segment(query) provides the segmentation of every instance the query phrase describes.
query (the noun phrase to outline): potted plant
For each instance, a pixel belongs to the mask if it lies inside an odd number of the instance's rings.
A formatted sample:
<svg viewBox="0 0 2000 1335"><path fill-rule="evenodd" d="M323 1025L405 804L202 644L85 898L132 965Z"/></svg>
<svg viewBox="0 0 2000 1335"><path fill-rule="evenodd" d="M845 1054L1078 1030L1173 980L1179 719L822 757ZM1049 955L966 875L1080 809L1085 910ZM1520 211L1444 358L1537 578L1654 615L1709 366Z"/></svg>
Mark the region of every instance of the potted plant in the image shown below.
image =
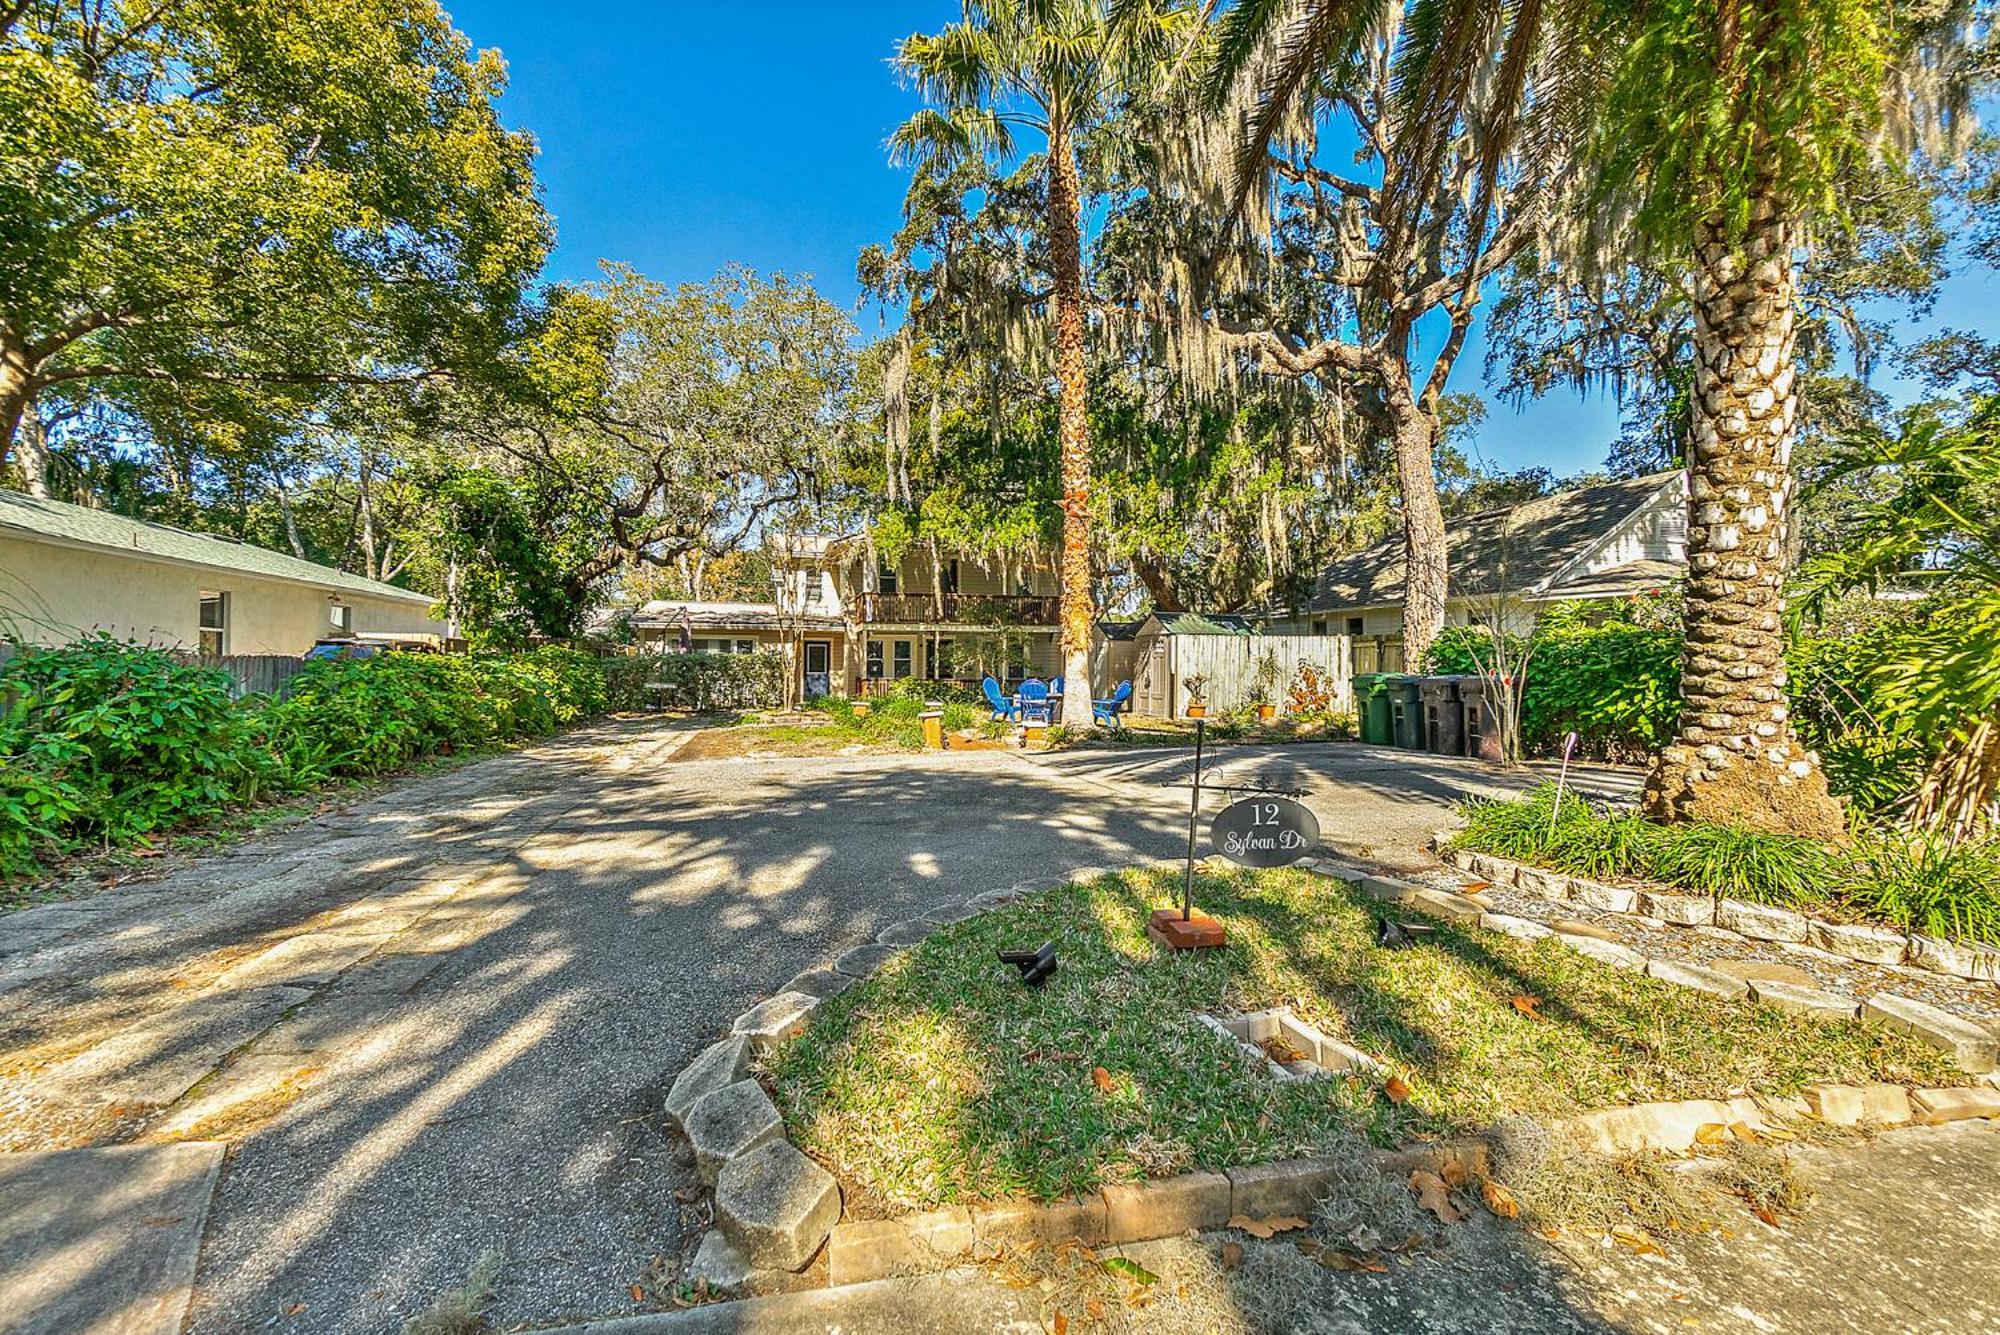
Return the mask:
<svg viewBox="0 0 2000 1335"><path fill-rule="evenodd" d="M1188 696L1186 715L1190 718L1203 718L1206 713L1205 690L1209 680L1206 674L1197 673L1186 677L1183 682Z"/></svg>
<svg viewBox="0 0 2000 1335"><path fill-rule="evenodd" d="M1275 650L1266 650L1258 659L1254 670L1250 701L1256 706L1258 722L1263 726L1274 722L1277 713L1276 692L1281 671Z"/></svg>

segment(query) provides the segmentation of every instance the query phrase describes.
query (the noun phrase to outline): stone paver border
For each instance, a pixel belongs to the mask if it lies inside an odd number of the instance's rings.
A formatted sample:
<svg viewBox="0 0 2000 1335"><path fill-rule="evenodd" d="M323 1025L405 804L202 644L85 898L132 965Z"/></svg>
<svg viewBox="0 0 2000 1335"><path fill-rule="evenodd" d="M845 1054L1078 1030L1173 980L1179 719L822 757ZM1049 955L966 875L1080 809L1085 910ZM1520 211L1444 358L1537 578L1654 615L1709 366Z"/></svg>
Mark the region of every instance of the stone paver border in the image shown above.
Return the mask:
<svg viewBox="0 0 2000 1335"><path fill-rule="evenodd" d="M839 1192L816 1194L795 1220L755 1220L757 1229L788 1231L788 1268L762 1267L733 1243L747 1228L716 1199L717 1224L694 1258L688 1280L706 1279L712 1291L783 1292L812 1284L802 1273L824 1253L829 1286L842 1286L950 1268L983 1250L1031 1240L1046 1244L1074 1239L1088 1247L1143 1242L1226 1225L1230 1217L1309 1213L1347 1166L1332 1160L1300 1159L1107 1186L1096 1193L1048 1204L1014 1201L941 1209L886 1220L839 1221ZM1802 1097L1754 1097L1650 1103L1588 1112L1565 1122L1587 1148L1606 1154L1689 1151L1710 1125L1753 1135L1799 1117L1816 1117L1836 1126L1878 1128L2000 1116L2000 1073L1971 1088L1917 1089L1888 1085L1809 1087ZM798 984L827 970L810 970L738 1019L732 1034L698 1055L678 1077L667 1099L670 1119L685 1130L707 1100L740 1099L746 1038L761 1052L778 1039L762 1023L781 1000L786 1037L803 1030L821 999ZM1476 899L1387 878L1327 859L1307 859L1304 869L1347 882L1371 898L1460 923L1532 937L1512 924L1539 926L1486 912ZM864 979L940 927L1012 902L1041 887L1018 885L971 896L965 913L938 911L882 929L873 945L850 948L832 969L853 982ZM1993 1071L1994 1035L1931 1007L1909 1001L1893 1022L1956 1053L1968 1070ZM1456 1164L1477 1179L1487 1173L1489 1135L1370 1152L1375 1168L1398 1175ZM1755 1003L1753 987L1707 970L1657 961L1620 947L1615 963L1664 981ZM1567 946L1594 954L1611 942L1551 930ZM1925 1030L1940 1020L1976 1032L1983 1050L1967 1034ZM1068 874L1069 881L1088 880L1115 869L1082 867ZM1203 1017L1228 1042L1240 1039L1211 1017ZM752 1148L788 1143L781 1127L775 1140L758 1138ZM1839 1015L1856 1019L1859 1002Z"/></svg>
<svg viewBox="0 0 2000 1335"><path fill-rule="evenodd" d="M1750 940L1785 945L1808 945L1820 951L1860 963L1884 966L1905 966L1971 982L2000 982L2000 948L1947 940L1872 925L1835 922L1790 909L1721 897L1717 899L1651 888L1634 890L1451 846L1449 833L1440 832L1433 841L1433 849L1446 864L1499 885L1508 885L1553 901L1578 903L1609 912L1633 914L1666 927L1700 927Z"/></svg>

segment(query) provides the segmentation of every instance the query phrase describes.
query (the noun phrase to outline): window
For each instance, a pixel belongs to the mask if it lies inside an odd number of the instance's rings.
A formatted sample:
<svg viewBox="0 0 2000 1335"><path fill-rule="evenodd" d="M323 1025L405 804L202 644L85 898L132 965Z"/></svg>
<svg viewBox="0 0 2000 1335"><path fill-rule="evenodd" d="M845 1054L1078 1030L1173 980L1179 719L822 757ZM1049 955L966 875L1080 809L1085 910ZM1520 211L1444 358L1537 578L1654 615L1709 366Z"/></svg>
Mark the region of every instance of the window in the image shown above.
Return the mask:
<svg viewBox="0 0 2000 1335"><path fill-rule="evenodd" d="M949 594L956 594L959 590L959 560L955 558L943 562L939 570L940 585L939 592Z"/></svg>
<svg viewBox="0 0 2000 1335"><path fill-rule="evenodd" d="M907 640L895 640L893 644L893 665L892 674L894 678L901 679L909 677L912 672L912 643Z"/></svg>
<svg viewBox="0 0 2000 1335"><path fill-rule="evenodd" d="M219 656L225 653L227 640L228 596L226 592L204 590L199 593L199 648L203 654Z"/></svg>
<svg viewBox="0 0 2000 1335"><path fill-rule="evenodd" d="M1347 618L1347 634L1351 636L1360 636L1364 634L1364 619L1358 616Z"/></svg>
<svg viewBox="0 0 2000 1335"><path fill-rule="evenodd" d="M1317 618L1312 621L1311 628L1311 633L1316 636L1328 635L1329 625L1327 618Z"/></svg>
<svg viewBox="0 0 2000 1335"><path fill-rule="evenodd" d="M329 609L331 626L343 634L353 634L353 611L351 605L333 604Z"/></svg>
<svg viewBox="0 0 2000 1335"><path fill-rule="evenodd" d="M885 561L878 567L877 588L880 593L887 594L894 594L898 592L898 571Z"/></svg>
<svg viewBox="0 0 2000 1335"><path fill-rule="evenodd" d="M953 659L953 642L948 639L926 641L927 677L932 680L944 680L952 678L955 674Z"/></svg>
<svg viewBox="0 0 2000 1335"><path fill-rule="evenodd" d="M885 669L884 658L884 642L879 640L870 640L866 647L866 675L871 679L882 679Z"/></svg>
<svg viewBox="0 0 2000 1335"><path fill-rule="evenodd" d="M740 655L747 655L753 653L755 648L753 641L745 639L735 640L735 652Z"/></svg>

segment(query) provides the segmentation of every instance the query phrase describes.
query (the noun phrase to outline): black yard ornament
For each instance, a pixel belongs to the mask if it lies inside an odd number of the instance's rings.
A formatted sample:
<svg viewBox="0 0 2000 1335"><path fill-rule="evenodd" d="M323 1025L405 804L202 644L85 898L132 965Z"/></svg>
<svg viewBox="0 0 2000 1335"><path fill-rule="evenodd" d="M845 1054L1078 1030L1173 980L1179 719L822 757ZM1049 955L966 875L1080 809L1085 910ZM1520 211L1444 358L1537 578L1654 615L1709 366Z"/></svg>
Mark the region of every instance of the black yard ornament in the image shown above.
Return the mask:
<svg viewBox="0 0 2000 1335"><path fill-rule="evenodd" d="M1432 925L1416 923L1399 923L1378 915L1377 920L1376 945L1386 949L1402 949L1421 944L1425 938L1435 932L1436 928Z"/></svg>
<svg viewBox="0 0 2000 1335"><path fill-rule="evenodd" d="M1022 982L1027 986L1040 987L1056 970L1057 964L1055 948L1052 941L1045 941L1034 950L1001 950L996 953L1002 963L1013 964L1019 969Z"/></svg>

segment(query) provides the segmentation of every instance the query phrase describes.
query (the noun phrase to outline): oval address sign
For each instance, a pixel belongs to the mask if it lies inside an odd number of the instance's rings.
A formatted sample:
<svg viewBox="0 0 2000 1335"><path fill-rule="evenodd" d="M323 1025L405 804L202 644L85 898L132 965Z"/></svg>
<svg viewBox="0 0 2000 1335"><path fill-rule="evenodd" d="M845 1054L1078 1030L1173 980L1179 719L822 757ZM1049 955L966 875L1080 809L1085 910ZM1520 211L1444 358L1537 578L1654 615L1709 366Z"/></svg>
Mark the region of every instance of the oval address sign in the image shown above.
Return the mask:
<svg viewBox="0 0 2000 1335"><path fill-rule="evenodd" d="M1210 836L1214 850L1238 864L1255 867L1276 867L1288 865L1312 853L1320 839L1317 819L1311 810L1294 799L1261 793L1238 800L1218 812L1211 823Z"/></svg>

